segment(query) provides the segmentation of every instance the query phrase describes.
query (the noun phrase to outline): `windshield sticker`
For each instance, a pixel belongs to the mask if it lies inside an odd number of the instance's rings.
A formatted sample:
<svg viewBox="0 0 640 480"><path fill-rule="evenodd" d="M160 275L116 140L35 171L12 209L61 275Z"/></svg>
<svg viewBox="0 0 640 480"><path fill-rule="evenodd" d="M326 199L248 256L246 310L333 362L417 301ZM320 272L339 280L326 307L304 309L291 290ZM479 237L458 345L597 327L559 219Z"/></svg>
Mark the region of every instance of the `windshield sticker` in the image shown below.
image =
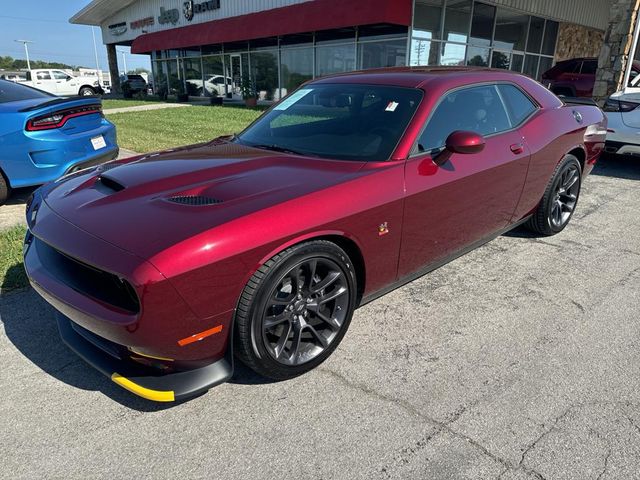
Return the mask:
<svg viewBox="0 0 640 480"><path fill-rule="evenodd" d="M385 110L387 112L394 112L397 108L399 105L399 103L397 102L391 101L388 105Z"/></svg>
<svg viewBox="0 0 640 480"><path fill-rule="evenodd" d="M274 107L274 110L286 110L313 91L313 89L302 89L297 91Z"/></svg>

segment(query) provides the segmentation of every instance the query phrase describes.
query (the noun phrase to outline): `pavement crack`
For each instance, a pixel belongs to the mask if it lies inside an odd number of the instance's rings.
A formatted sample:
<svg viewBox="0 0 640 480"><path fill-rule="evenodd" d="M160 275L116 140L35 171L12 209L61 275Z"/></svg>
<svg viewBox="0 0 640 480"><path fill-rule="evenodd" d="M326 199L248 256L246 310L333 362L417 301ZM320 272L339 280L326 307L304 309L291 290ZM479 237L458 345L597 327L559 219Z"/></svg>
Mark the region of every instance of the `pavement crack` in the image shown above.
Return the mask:
<svg viewBox="0 0 640 480"><path fill-rule="evenodd" d="M602 472L599 474L596 480L601 480L606 473L608 466L609 459L612 454L612 450L608 450L607 454L604 459L604 464Z"/></svg>

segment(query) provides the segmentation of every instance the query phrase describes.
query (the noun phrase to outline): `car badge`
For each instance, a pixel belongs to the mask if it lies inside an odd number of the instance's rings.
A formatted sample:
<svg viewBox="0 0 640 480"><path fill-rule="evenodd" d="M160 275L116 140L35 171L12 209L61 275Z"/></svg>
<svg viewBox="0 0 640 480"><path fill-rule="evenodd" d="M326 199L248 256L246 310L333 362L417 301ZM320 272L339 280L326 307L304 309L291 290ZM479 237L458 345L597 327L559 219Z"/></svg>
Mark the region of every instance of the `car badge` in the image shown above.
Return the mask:
<svg viewBox="0 0 640 480"><path fill-rule="evenodd" d="M389 233L388 222L384 222L378 226L378 234L379 236L383 236Z"/></svg>

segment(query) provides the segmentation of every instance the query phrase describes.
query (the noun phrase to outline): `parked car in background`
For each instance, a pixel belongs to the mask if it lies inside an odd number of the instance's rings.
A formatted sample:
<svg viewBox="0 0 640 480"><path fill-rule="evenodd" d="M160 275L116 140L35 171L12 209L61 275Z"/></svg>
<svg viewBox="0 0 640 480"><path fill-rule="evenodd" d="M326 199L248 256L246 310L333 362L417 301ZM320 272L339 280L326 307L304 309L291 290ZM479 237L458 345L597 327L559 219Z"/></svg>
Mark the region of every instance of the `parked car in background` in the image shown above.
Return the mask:
<svg viewBox="0 0 640 480"><path fill-rule="evenodd" d="M606 153L625 155L640 155L640 93L636 92L625 93L623 90L614 94L609 97L605 103L603 110L608 119L608 130L605 147Z"/></svg>
<svg viewBox="0 0 640 480"><path fill-rule="evenodd" d="M141 93L146 95L147 93L148 87L147 83L141 75L135 74L129 74L121 76L121 86L123 91L125 95Z"/></svg>
<svg viewBox="0 0 640 480"><path fill-rule="evenodd" d="M68 74L61 70L53 69L34 69L26 72L26 80L19 83L30 86L57 96L72 96L79 95L83 96L98 95L103 95L104 91L97 77L88 77L90 76L76 77Z"/></svg>
<svg viewBox="0 0 640 480"><path fill-rule="evenodd" d="M531 78L505 71L437 67L382 70L329 77L309 82L268 111L241 134L190 147L118 161L81 172L37 190L26 212L29 230L24 245L24 266L34 288L60 312L57 316L62 339L85 360L122 387L149 400L169 402L194 396L232 377L234 354L262 376L282 380L300 375L324 362L346 334L354 309L523 223L539 235L559 234L568 224L576 208L582 183L602 152L607 120L596 105L568 105Z"/></svg>
<svg viewBox="0 0 640 480"><path fill-rule="evenodd" d="M101 99L94 97L78 97L63 98L20 84L0 79L0 175L0 205L6 201L12 188L32 186L52 181L67 173L98 164L117 157L118 153L115 127L102 116Z"/></svg>
<svg viewBox="0 0 640 480"><path fill-rule="evenodd" d="M227 91L225 88L225 77L221 75L212 75L205 79L204 88L208 96L225 96ZM201 79L188 79L186 81L188 90L191 95L201 95L203 91L203 83ZM226 87L230 93L233 88L233 83L231 77L226 77Z"/></svg>
<svg viewBox="0 0 640 480"><path fill-rule="evenodd" d="M591 57L589 58L576 58L563 61L557 63L550 69L542 74L542 78L541 82L555 94L568 97L592 97L593 89L595 82L595 77L598 65L598 59ZM630 84L640 73L640 61L634 61L630 78Z"/></svg>

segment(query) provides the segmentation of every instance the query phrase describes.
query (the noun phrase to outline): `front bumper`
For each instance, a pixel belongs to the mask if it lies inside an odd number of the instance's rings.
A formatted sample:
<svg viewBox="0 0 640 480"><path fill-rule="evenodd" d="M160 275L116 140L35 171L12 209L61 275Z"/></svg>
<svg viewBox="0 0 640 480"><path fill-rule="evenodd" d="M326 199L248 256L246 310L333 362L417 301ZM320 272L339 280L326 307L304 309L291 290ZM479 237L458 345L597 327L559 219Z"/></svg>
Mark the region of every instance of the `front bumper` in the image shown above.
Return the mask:
<svg viewBox="0 0 640 480"><path fill-rule="evenodd" d="M117 348L110 349L108 344L101 344L99 339L91 340L92 336L91 332L85 331L61 313L57 313L56 317L61 337L67 346L89 364L123 388L145 399L160 402L170 402L183 400L202 393L219 384L227 381L233 376L233 359L230 353L218 361L207 366L192 370L161 374L156 373L150 368L144 368L125 358L118 358ZM40 295L46 296L46 292L39 290Z"/></svg>
<svg viewBox="0 0 640 480"><path fill-rule="evenodd" d="M63 340L86 361L124 388L144 398L157 401L175 401L193 396L229 379L234 371L230 338L232 312L227 312L205 319L196 318L168 281L150 264L91 235L65 221L50 210L38 191L28 207L27 217L30 229L25 239L24 262L26 272L33 288L59 312ZM139 303L121 302L125 297L118 295L132 290L113 290L110 283L101 281L101 275L114 276L110 272L120 272L138 294ZM42 235L57 249L43 241ZM93 276L97 270L100 277Z"/></svg>

